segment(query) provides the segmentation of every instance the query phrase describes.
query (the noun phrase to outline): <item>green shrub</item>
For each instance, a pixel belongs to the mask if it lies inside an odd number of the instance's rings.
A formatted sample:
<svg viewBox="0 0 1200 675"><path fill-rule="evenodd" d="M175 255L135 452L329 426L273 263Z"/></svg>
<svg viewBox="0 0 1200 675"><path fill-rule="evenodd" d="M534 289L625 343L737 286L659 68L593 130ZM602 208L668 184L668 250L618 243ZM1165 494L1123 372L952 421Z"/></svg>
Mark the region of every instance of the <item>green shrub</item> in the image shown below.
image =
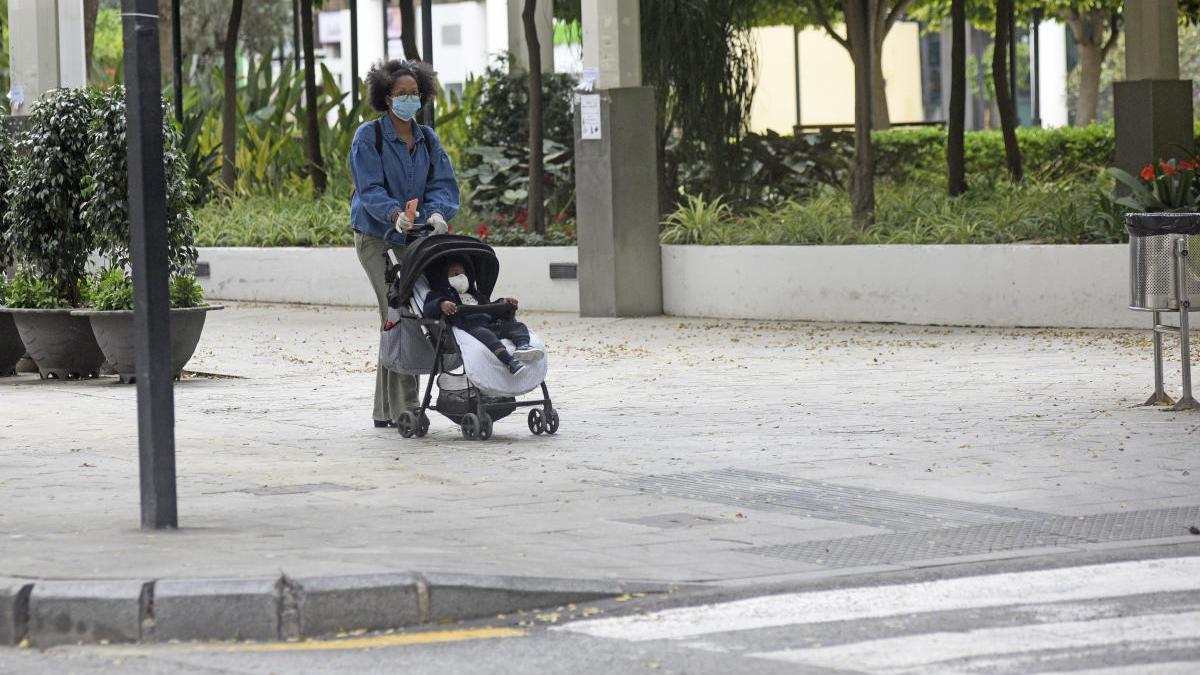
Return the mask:
<svg viewBox="0 0 1200 675"><path fill-rule="evenodd" d="M349 204L345 196L328 193L320 199L314 200L307 196L302 197L261 195L236 197L224 196L214 199L197 212L197 245L202 246L297 246L306 247L345 246L353 244L353 234L349 222Z"/></svg>
<svg viewBox="0 0 1200 675"><path fill-rule="evenodd" d="M687 196L686 201L667 217L663 224L661 242L667 244L691 244L700 243L708 237L723 238L722 231L726 223L732 219L732 211L728 205L723 203L721 196L707 202L703 196Z"/></svg>
<svg viewBox="0 0 1200 675"><path fill-rule="evenodd" d="M134 305L132 282L120 267L101 271L93 282L90 291L90 305L95 309L103 311L132 310Z"/></svg>
<svg viewBox="0 0 1200 675"><path fill-rule="evenodd" d="M190 308L203 306L203 290L193 276L187 275L178 275L171 278L169 284L169 290L171 306L175 308Z"/></svg>
<svg viewBox="0 0 1200 675"><path fill-rule="evenodd" d="M62 295L59 288L49 283L27 271L18 273L8 285L5 304L9 307L16 308L39 309L52 309L69 307L71 303L67 302ZM87 294L80 288L78 296L82 297Z"/></svg>
<svg viewBox="0 0 1200 675"><path fill-rule="evenodd" d="M1122 223L1123 208L1112 203L1104 183L1071 181L1013 183L1003 180L990 183L981 182L960 198L948 198L944 191L919 182L882 183L877 191L876 224L863 231L853 225L848 196L842 189L826 188L811 199L788 201L777 207L758 209L738 217L726 212L713 218L710 203L703 213L692 200L669 217L662 233L662 243L739 244L932 244L1055 243L1069 244L1122 242L1124 235Z"/></svg>

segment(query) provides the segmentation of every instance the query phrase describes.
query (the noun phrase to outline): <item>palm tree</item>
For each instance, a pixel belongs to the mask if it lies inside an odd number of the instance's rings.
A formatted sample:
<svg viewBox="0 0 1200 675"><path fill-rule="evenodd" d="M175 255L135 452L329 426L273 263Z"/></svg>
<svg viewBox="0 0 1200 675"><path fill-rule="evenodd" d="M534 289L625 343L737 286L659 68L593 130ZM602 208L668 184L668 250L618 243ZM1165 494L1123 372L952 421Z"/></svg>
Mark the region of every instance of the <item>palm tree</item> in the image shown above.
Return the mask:
<svg viewBox="0 0 1200 675"><path fill-rule="evenodd" d="M223 48L223 76L222 143L222 182L228 190L233 191L236 182L237 92L236 86L237 68L237 43L243 7L243 0L233 0L230 16Z"/></svg>
<svg viewBox="0 0 1200 675"><path fill-rule="evenodd" d="M305 106L304 133L314 196L319 197L324 193L327 185L320 144L318 114L318 94L316 85L313 30L313 8L314 0L301 0L301 24L304 66Z"/></svg>

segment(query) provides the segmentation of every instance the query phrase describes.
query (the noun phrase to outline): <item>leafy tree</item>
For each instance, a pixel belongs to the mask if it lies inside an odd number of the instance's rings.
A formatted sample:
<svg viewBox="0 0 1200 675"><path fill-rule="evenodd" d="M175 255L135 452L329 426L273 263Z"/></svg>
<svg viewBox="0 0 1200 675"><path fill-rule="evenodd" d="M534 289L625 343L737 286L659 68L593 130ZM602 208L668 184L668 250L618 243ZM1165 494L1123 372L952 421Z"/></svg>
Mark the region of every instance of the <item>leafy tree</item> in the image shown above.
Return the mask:
<svg viewBox="0 0 1200 675"><path fill-rule="evenodd" d="M947 151L948 193L952 198L966 192L965 171L965 145L964 140L965 122L966 78L966 10L967 0L952 0L950 18L952 34L951 53L951 73L948 124Z"/></svg>
<svg viewBox="0 0 1200 675"><path fill-rule="evenodd" d="M1015 181L1020 181L1022 177L1021 157L1015 130L1017 123L1014 101L1015 92L1010 91L1009 71L1008 66L1009 45L1015 38L1011 33L1011 28L1015 23L1013 16L1014 9L1013 0L996 0L996 11L993 50L992 74L1005 149L1006 161L1010 178Z"/></svg>
<svg viewBox="0 0 1200 675"><path fill-rule="evenodd" d="M543 149L544 130L541 51L536 19L537 0L524 0L522 16L529 61L529 154L528 225L539 234L545 234L544 174Z"/></svg>
<svg viewBox="0 0 1200 675"><path fill-rule="evenodd" d="M415 13L413 0L398 0L401 19L401 40L405 60L420 60L421 56L418 48L416 39L417 31L415 23Z"/></svg>
<svg viewBox="0 0 1200 675"><path fill-rule="evenodd" d="M236 180L237 100L237 43L243 7L243 0L232 0L232 6L228 16L226 37L223 44L223 77L222 142L222 182L229 191L234 191Z"/></svg>
<svg viewBox="0 0 1200 675"><path fill-rule="evenodd" d="M319 4L319 0L300 0L301 10L301 24L304 66L305 105L304 110L305 118L303 131L309 162L309 172L315 197L320 197L326 189L327 179L321 149L318 104L318 93L316 83L316 69L314 51L314 38L313 11L314 3Z"/></svg>

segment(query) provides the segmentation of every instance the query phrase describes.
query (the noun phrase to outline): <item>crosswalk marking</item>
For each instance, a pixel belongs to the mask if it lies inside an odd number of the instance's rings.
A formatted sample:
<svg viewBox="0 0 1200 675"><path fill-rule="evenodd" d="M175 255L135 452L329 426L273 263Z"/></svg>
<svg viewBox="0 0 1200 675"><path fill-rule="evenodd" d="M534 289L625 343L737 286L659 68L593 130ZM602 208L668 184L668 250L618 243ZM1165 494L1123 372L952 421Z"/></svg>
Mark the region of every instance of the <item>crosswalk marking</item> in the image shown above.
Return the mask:
<svg viewBox="0 0 1200 675"><path fill-rule="evenodd" d="M833 668L850 668L877 673L936 672L938 663L989 655L1055 649L1067 649L1126 643L1200 638L1200 611L1187 613L1146 615L1078 622L1040 624L1011 627L979 629L960 632L939 632L880 639L835 646L752 653L754 657L805 665ZM961 666L946 663L948 670L959 673Z"/></svg>
<svg viewBox="0 0 1200 675"><path fill-rule="evenodd" d="M1200 583L1200 557L1179 557L958 578L926 582L787 594L692 607L664 610L644 615L581 621L553 629L592 636L639 642L664 639L680 639L726 632L956 610L1120 597L1155 593L1196 590Z"/></svg>

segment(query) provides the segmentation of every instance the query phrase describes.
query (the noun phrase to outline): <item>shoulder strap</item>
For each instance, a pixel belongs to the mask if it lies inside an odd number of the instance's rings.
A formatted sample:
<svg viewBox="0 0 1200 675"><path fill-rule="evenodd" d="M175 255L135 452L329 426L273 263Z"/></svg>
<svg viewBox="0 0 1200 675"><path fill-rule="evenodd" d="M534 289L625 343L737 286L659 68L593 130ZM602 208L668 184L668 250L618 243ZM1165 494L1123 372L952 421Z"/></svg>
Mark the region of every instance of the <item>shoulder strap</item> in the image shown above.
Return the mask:
<svg viewBox="0 0 1200 675"><path fill-rule="evenodd" d="M375 147L377 154L382 155L383 140L382 123L383 116L379 116L376 120L374 125L373 125L375 137Z"/></svg>

